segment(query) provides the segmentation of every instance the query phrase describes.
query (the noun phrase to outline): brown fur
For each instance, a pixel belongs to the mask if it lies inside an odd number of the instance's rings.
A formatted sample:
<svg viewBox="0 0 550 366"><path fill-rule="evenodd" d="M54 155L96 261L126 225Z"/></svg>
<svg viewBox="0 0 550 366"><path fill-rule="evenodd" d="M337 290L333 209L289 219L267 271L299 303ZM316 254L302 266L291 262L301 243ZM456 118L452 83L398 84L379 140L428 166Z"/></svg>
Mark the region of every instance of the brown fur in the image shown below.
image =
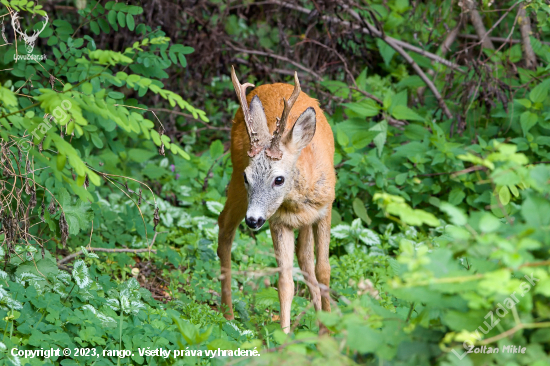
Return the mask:
<svg viewBox="0 0 550 366"><path fill-rule="evenodd" d="M336 180L333 162L334 150L334 141L332 131L317 101L302 92L299 96L291 111L283 140L287 139L298 117L309 107L314 107L316 114L316 124L314 138L301 152L296 164L292 190L286 196L280 207L269 219L278 264L280 269L279 286L279 295L281 303L281 326L288 333L290 324L290 306L294 292L292 273L294 253L294 229L300 230L296 250L300 267L308 284L316 310L330 311L330 304L327 290L330 279L330 266L328 260L330 233L331 208L335 193L334 189ZM222 268L222 302L226 318L233 319L231 300L231 247L237 226L243 219L248 207L247 192L244 183L243 173L250 160L247 152L250 147L250 141L244 122L242 109L238 108L231 133L231 158L233 165L233 171L228 190L228 199L218 221L220 226L218 252ZM277 84L259 86L247 95L248 105L256 94L260 99L267 118L270 135L276 129L276 117L281 117L284 105L283 98L289 98L294 88L291 84ZM313 242L315 237L315 242L317 263L314 264ZM296 154L299 152L287 151L284 154Z"/></svg>

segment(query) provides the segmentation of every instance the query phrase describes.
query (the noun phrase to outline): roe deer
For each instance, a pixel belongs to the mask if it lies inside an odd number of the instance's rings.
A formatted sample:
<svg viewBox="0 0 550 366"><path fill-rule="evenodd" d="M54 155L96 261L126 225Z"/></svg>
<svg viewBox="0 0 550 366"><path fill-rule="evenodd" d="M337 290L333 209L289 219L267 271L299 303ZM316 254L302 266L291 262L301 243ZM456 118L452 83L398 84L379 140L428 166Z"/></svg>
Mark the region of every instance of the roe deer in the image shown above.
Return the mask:
<svg viewBox="0 0 550 366"><path fill-rule="evenodd" d="M268 219L280 273L278 284L280 304L280 320L282 329L289 333L291 305L294 294L294 285L292 273L294 256L294 228L299 230L296 251L299 265L310 290L315 310L330 311L330 300L328 291L330 276L329 252L331 209L335 195L334 142L332 130L316 100L301 92L298 77L295 73L295 86L279 83L259 86L246 97L246 88L253 85L249 83L240 84L232 67L232 80L240 105L234 119L231 134L231 158L233 170L227 193L227 202L218 220L219 228L218 254L221 263L222 277L222 310L227 319L234 319L231 296L231 248L237 227L243 219L252 230L259 230ZM314 258L314 241L315 245L316 264Z"/></svg>

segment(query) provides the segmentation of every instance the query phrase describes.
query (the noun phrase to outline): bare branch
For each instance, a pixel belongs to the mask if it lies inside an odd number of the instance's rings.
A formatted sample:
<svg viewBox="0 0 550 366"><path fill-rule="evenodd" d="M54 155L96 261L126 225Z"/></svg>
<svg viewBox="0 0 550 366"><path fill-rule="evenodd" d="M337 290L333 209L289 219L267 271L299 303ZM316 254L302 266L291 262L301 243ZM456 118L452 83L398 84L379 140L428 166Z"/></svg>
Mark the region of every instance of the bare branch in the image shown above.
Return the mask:
<svg viewBox="0 0 550 366"><path fill-rule="evenodd" d="M483 23L483 21L479 12L477 9L473 8L475 6L475 2L472 1L472 8L469 9L470 19L479 38L482 43L482 47L489 49L494 49L494 46L491 40L487 36L487 32Z"/></svg>
<svg viewBox="0 0 550 366"><path fill-rule="evenodd" d="M404 49L401 45L403 43L391 37L387 36L383 32L378 30L373 26L366 22L353 10L349 7L345 6L346 10L355 18L361 21L368 26L373 34L375 29L379 35L378 37L383 40L406 60L420 77L426 84L430 89L436 98L440 107L443 111L447 118L452 119L453 117L452 113L451 113L438 90L433 83L427 76L417 63L413 59Z"/></svg>
<svg viewBox="0 0 550 366"><path fill-rule="evenodd" d="M440 51L443 56L448 52L449 52L452 45L455 41L458 35L459 30L461 26L460 21L455 28L452 29L446 37L445 39L440 46Z"/></svg>
<svg viewBox="0 0 550 366"><path fill-rule="evenodd" d="M521 42L524 55L525 63L526 68L531 69L535 69L537 65L537 59L532 47L530 40L531 30L531 25L530 18L527 14L525 7L521 6L518 12L519 18L521 37Z"/></svg>
<svg viewBox="0 0 550 366"><path fill-rule="evenodd" d="M362 32L363 33L379 38L387 38L393 41L393 43L404 49L417 53L439 63L443 64L460 72L463 73L465 72L456 64L437 55L403 41L384 35L382 31L379 30L371 24L367 22L363 22L360 16L355 12L345 5L341 5L357 20L362 21L365 27L354 24L348 21L344 21L334 17L323 15L321 17L324 21L343 25ZM310 10L306 8L290 3L279 0L272 0L268 3L281 6L301 12L305 14L310 14Z"/></svg>
<svg viewBox="0 0 550 366"><path fill-rule="evenodd" d="M503 37L487 37L489 38L494 42L505 43L514 44L518 44L522 42L521 40L505 38ZM458 36L459 38L470 39L475 40L480 38L476 35L466 34L459 34ZM541 41L541 44L548 45L550 45L550 42Z"/></svg>
<svg viewBox="0 0 550 366"><path fill-rule="evenodd" d="M139 249L117 248L86 248L93 252L97 252L120 253L124 252L129 253L136 253L151 252L156 253L156 249L149 249L147 248ZM72 254L65 257L58 261L58 265L68 262L82 254L82 250Z"/></svg>
<svg viewBox="0 0 550 366"><path fill-rule="evenodd" d="M462 25L462 21L459 21L457 25L448 33L445 39L440 46L440 52L443 57L450 49L452 45L455 41L458 35L458 33ZM418 88L417 93L419 98L422 99L426 86L421 86L423 87ZM435 72L431 69L426 72L432 77L435 77Z"/></svg>
<svg viewBox="0 0 550 366"><path fill-rule="evenodd" d="M437 100L440 107L444 113L449 119L453 119L453 116L435 85L427 76L417 63L413 60L411 56L398 45L389 37L385 37L384 41L400 54L412 67L415 71L426 84L432 92Z"/></svg>
<svg viewBox="0 0 550 366"><path fill-rule="evenodd" d="M254 50L250 50L237 47L230 43L227 44L234 50L238 52L263 56L274 58L283 61L287 62L308 73L314 76L318 80L322 80L321 76L315 72L307 68L301 64L290 59L286 57L266 52Z"/></svg>

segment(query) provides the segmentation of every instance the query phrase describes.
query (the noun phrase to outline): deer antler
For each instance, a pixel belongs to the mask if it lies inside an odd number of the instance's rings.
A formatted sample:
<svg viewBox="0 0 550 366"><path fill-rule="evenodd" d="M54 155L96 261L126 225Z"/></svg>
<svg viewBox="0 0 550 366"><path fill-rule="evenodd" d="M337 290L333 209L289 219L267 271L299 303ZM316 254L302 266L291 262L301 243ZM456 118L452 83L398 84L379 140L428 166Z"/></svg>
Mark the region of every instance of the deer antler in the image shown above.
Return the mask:
<svg viewBox="0 0 550 366"><path fill-rule="evenodd" d="M20 27L19 17L17 12L14 12L14 14L12 17L12 26L17 33L23 38L27 46L28 53L31 53L34 47L34 44L40 33L44 30L47 25L49 18L46 13L44 17L44 23L42 29L38 31L34 31L32 36L27 36L27 31L23 32Z"/></svg>
<svg viewBox="0 0 550 366"><path fill-rule="evenodd" d="M21 35L21 37L25 38L27 37L26 33L24 33L21 31L19 19L21 18L18 16L18 12L14 12L13 16L12 17L12 26L17 33Z"/></svg>
<svg viewBox="0 0 550 366"><path fill-rule="evenodd" d="M34 31L33 36L29 37L32 38L33 40L37 40L36 39L40 33L44 30L48 23L49 18L47 14L44 17L44 23L42 29L38 31Z"/></svg>
<svg viewBox="0 0 550 366"><path fill-rule="evenodd" d="M278 160L282 158L282 152L280 149L280 143L282 136L287 124L290 112L298 97L301 91L301 89L297 73L296 71L294 76L295 84L293 92L288 100L283 99L284 103L284 109L281 118L277 118L277 126L272 137L270 146L266 150L267 156L275 160Z"/></svg>
<svg viewBox="0 0 550 366"><path fill-rule="evenodd" d="M231 76L233 84L243 112L244 118L245 123L248 134L250 138L250 149L247 154L251 157L253 157L259 153L263 148L261 144L260 137L254 129L254 124L246 98L246 87L254 87L254 85L250 83L245 83L241 85L236 75L234 67L232 66Z"/></svg>

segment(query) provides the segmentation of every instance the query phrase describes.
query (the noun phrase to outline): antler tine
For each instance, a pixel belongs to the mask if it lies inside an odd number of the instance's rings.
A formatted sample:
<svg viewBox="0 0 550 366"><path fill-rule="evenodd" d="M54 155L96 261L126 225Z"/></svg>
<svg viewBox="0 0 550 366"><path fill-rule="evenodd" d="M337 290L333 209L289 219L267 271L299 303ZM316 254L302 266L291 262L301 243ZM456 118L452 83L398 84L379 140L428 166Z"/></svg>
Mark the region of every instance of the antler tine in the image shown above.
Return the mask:
<svg viewBox="0 0 550 366"><path fill-rule="evenodd" d="M47 13L44 17L44 23L41 30L33 30L33 32L32 36L28 36L27 33L27 31L25 31L25 33L27 36L27 41L30 43L34 44L40 33L44 30L48 23L49 17L48 19Z"/></svg>
<svg viewBox="0 0 550 366"><path fill-rule="evenodd" d="M293 92L288 100L283 99L284 103L284 107L283 112L281 118L277 122L277 127L274 133L272 138L270 147L266 151L267 155L271 158L277 160L282 159L282 152L280 149L280 142L288 121L289 116L292 108L301 93L301 89L297 73L296 71L294 75L295 83Z"/></svg>
<svg viewBox="0 0 550 366"><path fill-rule="evenodd" d="M12 17L12 26L16 32L22 35L22 32L20 28L20 24L19 21L20 17L18 16L18 12L14 12L14 14Z"/></svg>
<svg viewBox="0 0 550 366"><path fill-rule="evenodd" d="M249 156L252 157L259 153L262 149L260 142L259 137L257 133L253 127L253 123L248 104L246 98L246 87L254 87L254 84L249 83L245 83L241 85L236 75L235 70L233 65L232 67L231 76L235 91L236 91L241 107L243 111L244 119L246 127L250 140L251 147L248 153Z"/></svg>
<svg viewBox="0 0 550 366"><path fill-rule="evenodd" d="M44 23L42 29L39 31L34 31L33 33L33 37L37 36L44 30L48 23L49 19L48 15L46 14L44 17Z"/></svg>

